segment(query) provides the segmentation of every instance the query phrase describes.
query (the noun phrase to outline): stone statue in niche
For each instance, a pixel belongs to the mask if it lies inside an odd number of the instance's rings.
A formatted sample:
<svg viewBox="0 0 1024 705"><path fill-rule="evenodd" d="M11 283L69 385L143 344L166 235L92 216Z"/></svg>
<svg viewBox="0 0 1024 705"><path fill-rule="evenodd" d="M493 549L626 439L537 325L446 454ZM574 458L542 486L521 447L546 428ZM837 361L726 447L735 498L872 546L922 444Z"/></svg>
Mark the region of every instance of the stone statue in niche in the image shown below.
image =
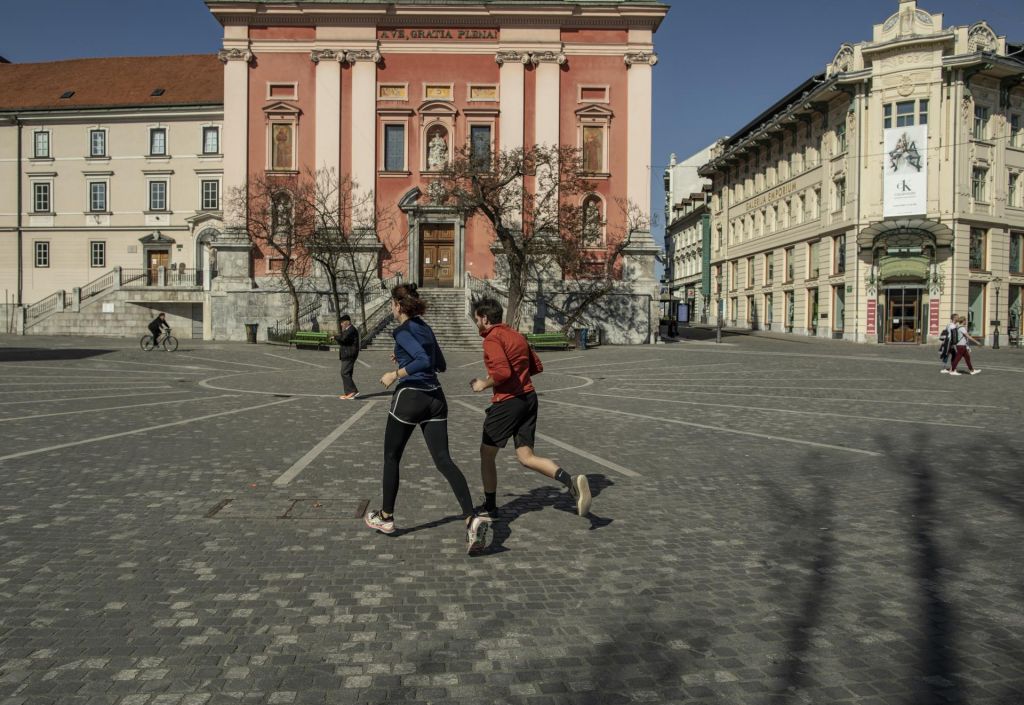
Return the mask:
<svg viewBox="0 0 1024 705"><path fill-rule="evenodd" d="M428 144L428 169L432 171L437 171L446 168L448 160L448 146L444 136L444 131L440 129L432 132L432 136Z"/></svg>

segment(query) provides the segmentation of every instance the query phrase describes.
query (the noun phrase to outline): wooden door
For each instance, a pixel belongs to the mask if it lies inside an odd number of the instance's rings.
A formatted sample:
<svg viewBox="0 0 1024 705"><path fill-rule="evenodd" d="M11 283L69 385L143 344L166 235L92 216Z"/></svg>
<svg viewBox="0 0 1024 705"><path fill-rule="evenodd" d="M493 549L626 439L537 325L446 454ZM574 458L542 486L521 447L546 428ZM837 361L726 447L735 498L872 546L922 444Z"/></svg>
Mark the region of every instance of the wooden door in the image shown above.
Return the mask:
<svg viewBox="0 0 1024 705"><path fill-rule="evenodd" d="M907 289L890 289L887 293L887 304L888 314L886 322L889 330L888 343L918 343L918 335L917 331L920 323L920 295L917 290Z"/></svg>
<svg viewBox="0 0 1024 705"><path fill-rule="evenodd" d="M454 224L423 224L420 229L421 241L421 279L423 287L453 287L455 271L454 242Z"/></svg>
<svg viewBox="0 0 1024 705"><path fill-rule="evenodd" d="M168 250L148 250L147 277L149 285L156 285L158 282L158 271L161 266L166 270L169 266L170 257Z"/></svg>

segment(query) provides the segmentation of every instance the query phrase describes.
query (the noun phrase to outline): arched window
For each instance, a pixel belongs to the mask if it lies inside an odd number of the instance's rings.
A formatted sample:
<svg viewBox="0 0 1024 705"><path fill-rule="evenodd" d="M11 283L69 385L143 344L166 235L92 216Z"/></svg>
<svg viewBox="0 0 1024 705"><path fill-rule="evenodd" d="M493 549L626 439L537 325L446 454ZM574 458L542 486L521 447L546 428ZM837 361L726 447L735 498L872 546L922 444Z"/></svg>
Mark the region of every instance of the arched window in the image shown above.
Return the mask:
<svg viewBox="0 0 1024 705"><path fill-rule="evenodd" d="M582 206L583 238L586 247L601 247L604 243L604 228L605 224L603 200L597 194L589 194L584 198Z"/></svg>

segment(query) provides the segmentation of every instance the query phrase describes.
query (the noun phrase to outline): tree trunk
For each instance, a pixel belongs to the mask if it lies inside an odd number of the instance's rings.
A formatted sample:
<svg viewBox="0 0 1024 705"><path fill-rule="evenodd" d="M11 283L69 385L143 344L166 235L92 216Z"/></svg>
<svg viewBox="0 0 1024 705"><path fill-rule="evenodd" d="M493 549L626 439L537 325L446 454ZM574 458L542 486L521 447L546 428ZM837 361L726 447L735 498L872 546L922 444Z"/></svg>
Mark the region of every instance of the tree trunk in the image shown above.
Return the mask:
<svg viewBox="0 0 1024 705"><path fill-rule="evenodd" d="M367 335L369 331L368 330L366 308L366 303L365 305L366 297L365 292L360 291L358 295L360 304L361 316L361 322L360 327L361 333L361 337Z"/></svg>
<svg viewBox="0 0 1024 705"><path fill-rule="evenodd" d="M292 327L293 331L299 331L299 298L293 281L290 276L286 275L283 277L292 300L291 304L292 312Z"/></svg>
<svg viewBox="0 0 1024 705"><path fill-rule="evenodd" d="M338 288L338 280L336 272L333 271L328 268L325 268L330 282L332 296L334 304L335 314L335 319L339 318L342 314L340 307L340 296Z"/></svg>

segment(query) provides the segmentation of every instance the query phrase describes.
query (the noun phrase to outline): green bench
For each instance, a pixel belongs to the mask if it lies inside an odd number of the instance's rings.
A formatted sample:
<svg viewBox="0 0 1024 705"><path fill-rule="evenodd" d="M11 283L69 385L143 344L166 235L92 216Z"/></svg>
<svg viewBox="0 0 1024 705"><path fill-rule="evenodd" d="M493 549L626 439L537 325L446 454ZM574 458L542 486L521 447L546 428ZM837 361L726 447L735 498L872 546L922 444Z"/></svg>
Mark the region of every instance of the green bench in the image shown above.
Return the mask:
<svg viewBox="0 0 1024 705"><path fill-rule="evenodd" d="M555 349L566 350L575 346L575 342L563 333L536 333L532 334L526 334L526 338L531 347L535 349Z"/></svg>
<svg viewBox="0 0 1024 705"><path fill-rule="evenodd" d="M297 331L294 335L288 342L290 346L294 344L297 348L304 347L315 347L319 349L323 347L330 347L333 342L331 336L325 332Z"/></svg>

